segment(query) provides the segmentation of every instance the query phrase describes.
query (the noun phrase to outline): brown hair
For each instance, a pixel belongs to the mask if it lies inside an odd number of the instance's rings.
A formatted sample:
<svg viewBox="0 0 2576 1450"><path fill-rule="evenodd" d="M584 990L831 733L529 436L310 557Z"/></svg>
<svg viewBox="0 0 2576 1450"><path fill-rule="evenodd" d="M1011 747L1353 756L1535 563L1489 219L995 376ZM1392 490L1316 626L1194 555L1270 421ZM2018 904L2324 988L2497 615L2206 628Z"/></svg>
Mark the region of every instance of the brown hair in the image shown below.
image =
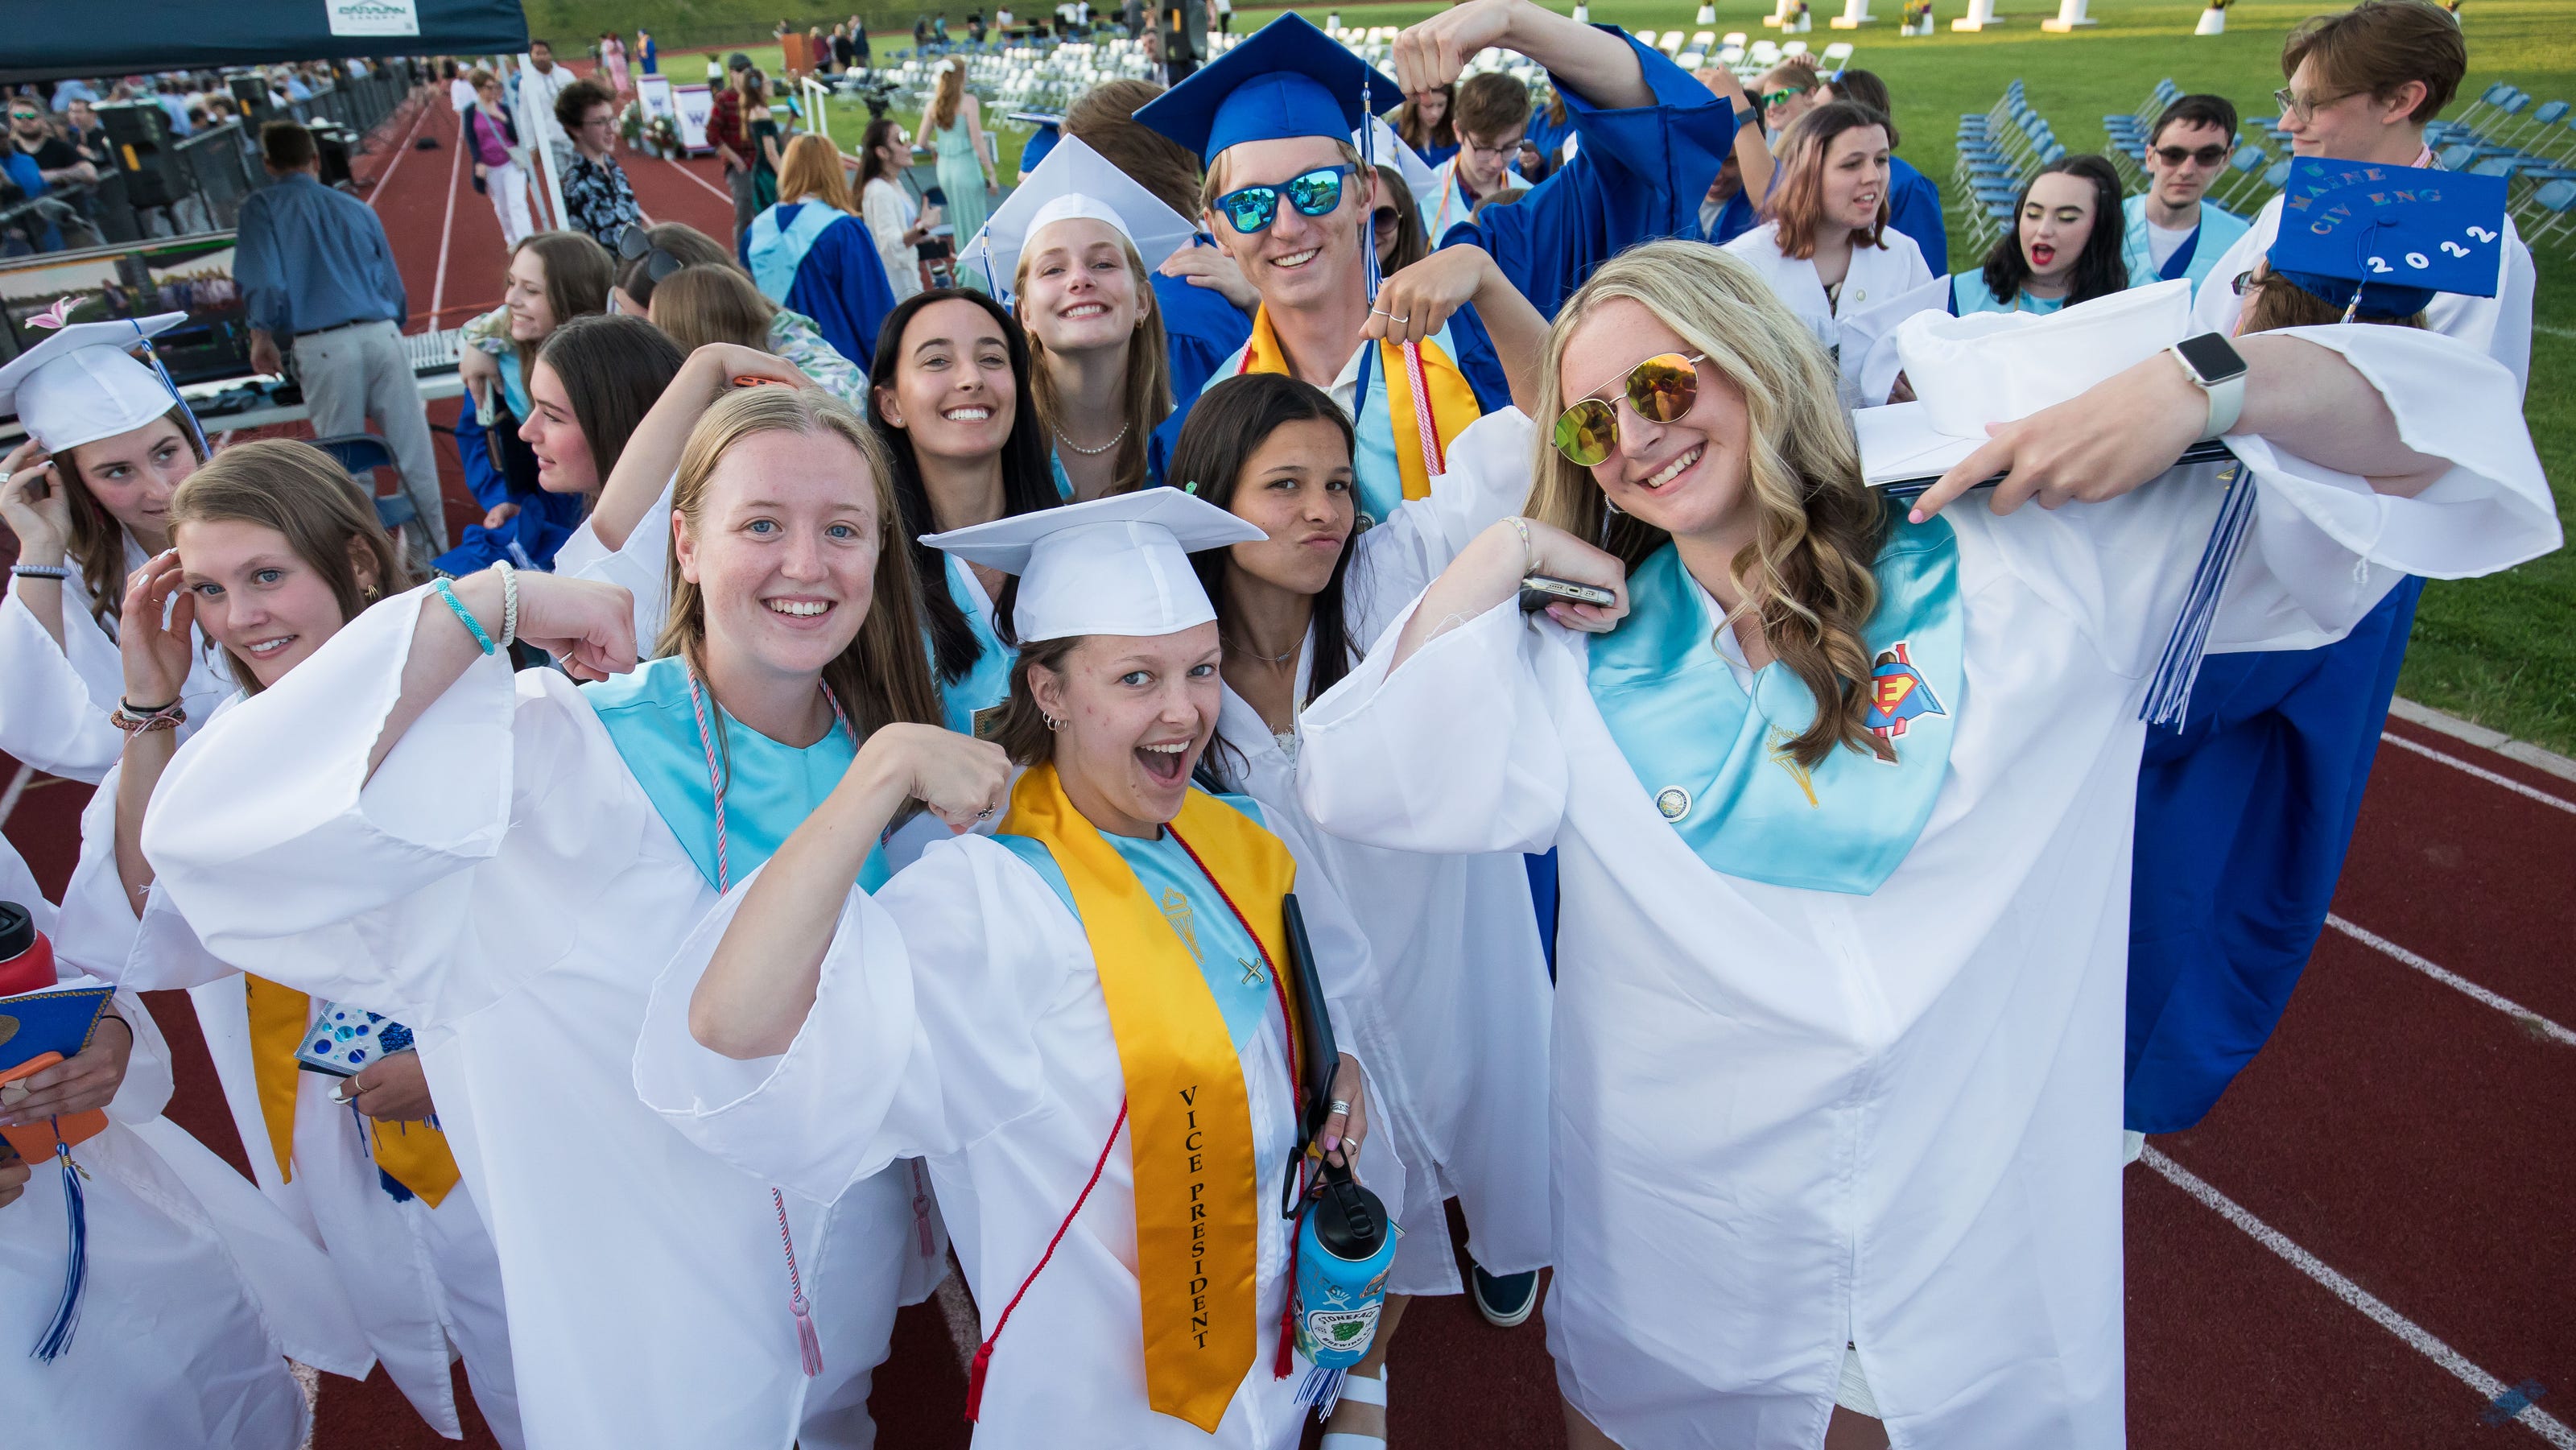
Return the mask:
<svg viewBox="0 0 2576 1450"><path fill-rule="evenodd" d="M568 321L549 336L538 357L559 378L603 484L640 423L686 361L680 349L653 324L630 316L591 316Z"/></svg>
<svg viewBox="0 0 2576 1450"><path fill-rule="evenodd" d="M269 528L283 536L299 559L319 573L330 586L346 624L379 596L400 593L413 582L392 540L378 520L371 497L333 458L308 442L290 440L259 440L233 445L183 481L173 496L169 512L174 541L179 526L230 519ZM264 688L246 661L226 650L231 675L247 695ZM354 554L366 554L376 574L373 594L361 583Z"/></svg>
<svg viewBox="0 0 2576 1450"><path fill-rule="evenodd" d="M770 352L769 332L779 309L734 267L699 265L681 268L658 284L652 303L652 323L685 353L712 343L729 343Z"/></svg>
<svg viewBox="0 0 2576 1450"><path fill-rule="evenodd" d="M1777 244L1784 257L1803 259L1815 255L1818 229L1823 220L1823 175L1833 141L1844 133L1870 127L1884 128L1885 120L1872 109L1850 101L1834 101L1813 108L1793 122L1783 137L1781 169L1763 210L1777 225ZM1888 200L1883 189L1875 217L1868 228L1852 232L1852 244L1882 247L1888 216Z"/></svg>
<svg viewBox="0 0 2576 1450"><path fill-rule="evenodd" d="M598 105L615 106L615 99L606 88L589 79L577 79L566 85L554 98L553 108L556 119L567 133L579 130L588 111Z"/></svg>
<svg viewBox="0 0 2576 1450"><path fill-rule="evenodd" d="M1516 125L1526 125L1530 118L1531 108L1527 89L1521 81L1499 72L1484 72L1457 84L1451 115L1454 131L1461 137L1473 137L1481 144Z"/></svg>
<svg viewBox="0 0 2576 1450"><path fill-rule="evenodd" d="M1901 146L1901 134L1895 122L1891 95L1882 78L1872 71L1858 68L1846 68L1834 74L1828 84L1835 99L1853 101L1877 112L1888 134L1891 150Z"/></svg>
<svg viewBox="0 0 2576 1450"><path fill-rule="evenodd" d="M1789 57L1778 62L1755 78L1754 85L1746 87L1757 110L1762 104L1761 91L1773 89L1791 89L1813 92L1821 83L1821 76L1814 63L1803 57Z"/></svg>
<svg viewBox="0 0 2576 1450"><path fill-rule="evenodd" d="M2322 297L2270 270L2268 261L2258 261L2257 275L2248 281L2247 288L2256 294L2237 332L2242 335L2294 327L2327 326L2341 323L2348 298L2341 302ZM2383 325L2423 328L2427 325L2422 311L2401 317L2356 313L2355 321Z"/></svg>
<svg viewBox="0 0 2576 1450"><path fill-rule="evenodd" d="M1029 676L1031 669L1040 667L1062 674L1065 660L1082 642L1082 636L1069 636L1020 646L1009 670L1007 695L991 727L981 733L1004 750L1013 763L1029 768L1052 760L1055 731L1035 699ZM1015 576L1005 587L1004 598L1014 598L1018 581ZM1007 611L997 603L996 625L1008 619Z"/></svg>
<svg viewBox="0 0 2576 1450"><path fill-rule="evenodd" d="M1417 150L1456 145L1457 87L1454 82L1436 89L1447 103L1437 121L1425 122L1413 97L1408 97L1395 115L1393 125L1398 137Z"/></svg>
<svg viewBox="0 0 2576 1450"><path fill-rule="evenodd" d="M880 148L896 144L895 137L901 133L901 125L891 117L878 117L870 122L863 136L859 182L862 189L869 182L880 179L899 184L900 165L890 171L879 156ZM909 149L907 144L903 147L908 157Z"/></svg>
<svg viewBox="0 0 2576 1450"><path fill-rule="evenodd" d="M1391 252L1380 262L1382 274L1390 275L1429 255L1430 247L1420 212L1400 171L1393 165L1380 163L1375 168L1383 195L1377 205L1393 210L1395 217L1396 236ZM1375 219L1372 215L1371 238L1375 240ZM1517 191L1505 191L1499 195L1518 196Z"/></svg>
<svg viewBox="0 0 2576 1450"><path fill-rule="evenodd" d="M828 137L809 132L795 137L788 142L779 171L777 193L780 204L811 200L847 214L856 211L837 147Z"/></svg>
<svg viewBox="0 0 2576 1450"><path fill-rule="evenodd" d="M77 444L53 456L57 478L67 485L66 500L70 526L66 547L91 598L90 614L103 624L119 615L127 573L124 528L96 498L77 468ZM202 464L207 457L190 425L183 405L175 405L154 421L170 423Z"/></svg>
<svg viewBox="0 0 2576 1450"><path fill-rule="evenodd" d="M1166 333L1151 275L1133 244L1121 236L1120 245L1142 312L1140 326L1130 335L1121 382L1126 403L1123 436L1118 447L1110 494L1124 494L1143 487L1147 478L1147 457L1152 433L1174 409L1169 377ZM1040 336L1020 317L1032 356L1031 392L1037 416L1053 436L1061 438L1067 417ZM1024 248L1014 275L1013 296L1024 304L1032 251Z"/></svg>
<svg viewBox="0 0 2576 1450"><path fill-rule="evenodd" d="M488 84L499 84L498 77L489 69L479 66L472 69L466 78L471 86L477 90ZM454 67L451 61L450 67L451 73Z"/></svg>
<svg viewBox="0 0 2576 1450"><path fill-rule="evenodd" d="M933 99L923 118L925 132L943 131L954 122L962 108L965 89L965 80L962 63L951 62L949 68L942 73L936 82Z"/></svg>
<svg viewBox="0 0 2576 1450"><path fill-rule="evenodd" d="M1127 176L1186 218L1197 210L1201 171L1198 159L1191 151L1134 119L1135 112L1164 93L1164 87L1139 79L1122 78L1104 82L1088 90L1067 109L1060 128L1063 135L1082 140Z"/></svg>
<svg viewBox="0 0 2576 1450"><path fill-rule="evenodd" d="M684 268L711 264L739 269L741 265L733 253L716 240L693 227L680 223L659 223L643 230L652 250L643 257L618 261L615 285L640 307L649 307L657 285L652 274L653 251L663 253Z"/></svg>
<svg viewBox="0 0 2576 1450"><path fill-rule="evenodd" d="M695 425L681 455L672 494L672 516L694 531L703 528L708 484L727 451L751 437L775 431L838 438L859 456L878 523L879 549L869 609L855 639L822 670L822 680L861 738L892 722L944 724L944 709L924 655L916 602L918 587L891 486L891 461L869 425L828 393L806 388L760 387L733 390L715 402ZM682 576L674 547L669 570L669 611L655 654L684 656L703 673L704 603L699 587Z"/></svg>
<svg viewBox="0 0 2576 1450"><path fill-rule="evenodd" d="M2423 82L2427 94L2408 116L2418 126L2436 117L2453 99L2467 68L2466 47L2455 15L2421 0L2365 0L2348 12L2313 17L2293 29L2282 43L2281 68L2284 77L2294 76L2303 61L2314 58L2317 75L2331 97L2364 93L2386 100L2408 81Z"/></svg>
<svg viewBox="0 0 2576 1450"><path fill-rule="evenodd" d="M544 268L546 298L558 328L578 317L605 313L614 268L606 250L585 232L567 230L537 232L525 238L510 252L513 260L523 251L534 252ZM535 361L542 339L537 342L516 341L523 384Z"/></svg>
<svg viewBox="0 0 2576 1450"><path fill-rule="evenodd" d="M304 125L291 120L276 120L263 125L260 134L262 155L267 167L282 173L297 170L313 162L318 154L312 134Z"/></svg>
<svg viewBox="0 0 2576 1450"><path fill-rule="evenodd" d="M1638 246L1602 265L1568 301L1550 328L1538 396L1551 401L1563 397L1562 356L1571 337L1597 308L1617 299L1643 306L1702 356L1702 378L1722 378L1742 393L1748 427L1747 502L1756 515L1756 538L1729 563L1742 602L1734 613L1755 615L1765 641L1818 703L1814 722L1788 746L1799 763L1812 769L1838 745L1875 753L1865 723L1873 663L1863 628L1879 603L1873 567L1886 523L1881 504L1864 485L1851 423L1837 401L1835 362L1751 265L1722 249L1668 238ZM1565 460L1543 430L1536 440L1530 515L1603 546L1631 571L1669 542L1670 536L1627 513L1610 514L1592 472Z"/></svg>

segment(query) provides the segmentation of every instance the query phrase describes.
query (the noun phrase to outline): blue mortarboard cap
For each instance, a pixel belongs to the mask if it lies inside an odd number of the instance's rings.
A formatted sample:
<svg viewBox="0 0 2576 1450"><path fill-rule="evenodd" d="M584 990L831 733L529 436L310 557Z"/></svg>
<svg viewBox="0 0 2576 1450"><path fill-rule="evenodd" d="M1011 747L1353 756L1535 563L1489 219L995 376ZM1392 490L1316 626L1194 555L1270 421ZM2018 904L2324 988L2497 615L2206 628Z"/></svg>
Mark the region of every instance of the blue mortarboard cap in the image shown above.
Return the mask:
<svg viewBox="0 0 2576 1450"><path fill-rule="evenodd" d="M1020 156L1020 173L1024 178L1034 172L1061 139L1062 115L1034 112L1008 112L1007 120L1035 126L1035 132L1024 144Z"/></svg>
<svg viewBox="0 0 2576 1450"><path fill-rule="evenodd" d="M2316 158L2297 158L2292 163L2279 230L2267 254L2273 273L2339 306L2350 304L2358 286L2360 314L2403 318L2424 309L2438 292L2492 297L2500 278L2507 183L2502 177Z"/></svg>
<svg viewBox="0 0 2576 1450"><path fill-rule="evenodd" d="M1205 164L1229 147L1246 142L1311 136L1346 141L1370 111L1392 108L1404 99L1396 82L1301 17L1293 13L1280 16L1137 112L1135 119L1199 154Z"/></svg>

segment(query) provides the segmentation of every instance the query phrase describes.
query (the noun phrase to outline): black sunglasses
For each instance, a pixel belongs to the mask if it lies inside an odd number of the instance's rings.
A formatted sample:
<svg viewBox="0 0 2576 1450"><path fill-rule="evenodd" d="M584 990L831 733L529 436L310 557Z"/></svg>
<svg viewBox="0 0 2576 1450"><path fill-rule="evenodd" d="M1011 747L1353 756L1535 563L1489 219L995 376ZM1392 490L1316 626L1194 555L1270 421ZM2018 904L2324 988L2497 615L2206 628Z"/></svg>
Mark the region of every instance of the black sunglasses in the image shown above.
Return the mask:
<svg viewBox="0 0 2576 1450"><path fill-rule="evenodd" d="M681 259L653 244L646 227L630 225L620 236L618 250L622 259L629 262L650 259L646 269L646 276L656 285L686 265Z"/></svg>
<svg viewBox="0 0 2576 1450"><path fill-rule="evenodd" d="M2158 146L2154 152L2167 166L2179 166L2189 161L2204 167L2217 166L2227 157L2227 148L2220 146L2207 146L2195 149L2188 149L2177 146Z"/></svg>

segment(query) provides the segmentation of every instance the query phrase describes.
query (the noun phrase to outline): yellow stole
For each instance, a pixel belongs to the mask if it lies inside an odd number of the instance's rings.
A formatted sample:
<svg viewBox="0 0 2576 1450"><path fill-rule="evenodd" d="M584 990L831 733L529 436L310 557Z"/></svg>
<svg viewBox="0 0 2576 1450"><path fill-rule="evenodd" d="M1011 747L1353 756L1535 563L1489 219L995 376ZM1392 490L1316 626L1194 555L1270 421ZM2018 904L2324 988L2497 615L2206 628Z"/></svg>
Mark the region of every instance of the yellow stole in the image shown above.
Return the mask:
<svg viewBox="0 0 2576 1450"><path fill-rule="evenodd" d="M282 1177L291 1182L296 1100L303 1074L295 1059L311 1017L309 995L245 973L254 1082L271 1149ZM441 1131L423 1122L382 1122L368 1119L376 1167L435 1209L459 1179L459 1171Z"/></svg>
<svg viewBox="0 0 2576 1450"><path fill-rule="evenodd" d="M1015 785L1002 831L1043 841L1064 876L1096 962L1127 1089L1146 1376L1151 1408L1213 1433L1257 1354L1258 1187L1248 1102L1238 1053L1200 967L1119 853L1070 803L1051 764L1028 770ZM1295 861L1277 838L1232 808L1193 788L1170 827L1244 916L1275 971L1288 960L1280 901L1294 887Z"/></svg>
<svg viewBox="0 0 2576 1450"><path fill-rule="evenodd" d="M1396 447L1403 497L1409 500L1427 497L1434 469L1426 462L1410 373L1402 348L1380 341L1374 371L1382 383ZM1455 438L1482 415L1474 393L1459 367L1434 341L1425 340L1418 348L1429 399L1433 431L1443 458ZM1265 302L1256 313L1252 336L1246 346L1239 373L1287 373L1291 372L1270 321Z"/></svg>

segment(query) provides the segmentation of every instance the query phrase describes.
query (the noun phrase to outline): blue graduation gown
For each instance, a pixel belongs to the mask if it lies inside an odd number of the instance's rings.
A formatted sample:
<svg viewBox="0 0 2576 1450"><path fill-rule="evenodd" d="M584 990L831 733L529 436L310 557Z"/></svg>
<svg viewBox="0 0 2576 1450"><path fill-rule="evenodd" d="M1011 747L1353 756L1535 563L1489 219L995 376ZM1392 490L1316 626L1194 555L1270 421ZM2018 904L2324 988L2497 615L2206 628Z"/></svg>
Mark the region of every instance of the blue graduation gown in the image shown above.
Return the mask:
<svg viewBox="0 0 2576 1450"><path fill-rule="evenodd" d="M792 280L776 303L813 319L826 342L863 371L871 365L879 328L897 305L872 236L859 218L842 213L817 230L796 225L808 203L780 203L754 222L738 242L738 255L756 277L773 270L784 271L792 255ZM765 244L781 249L755 266L754 252Z"/></svg>
<svg viewBox="0 0 2576 1450"><path fill-rule="evenodd" d="M1902 158L1890 156L1889 226L1915 240L1933 276L1948 273L1948 241L1941 197L1938 186Z"/></svg>
<svg viewBox="0 0 2576 1450"><path fill-rule="evenodd" d="M1726 204L1721 212L1714 229L1704 233L1701 238L1713 245L1722 246L1755 226L1759 220L1758 211L1746 192L1739 190Z"/></svg>
<svg viewBox="0 0 2576 1450"><path fill-rule="evenodd" d="M1151 279L1165 327L1171 391L1177 407L1185 410L1203 389L1220 364L1244 346L1251 336L1252 319L1218 291L1156 272Z"/></svg>
<svg viewBox="0 0 2576 1450"><path fill-rule="evenodd" d="M2316 650L2212 655L2204 661L2181 729L2150 731L2140 773L2134 836L2124 1117L2128 1128L2149 1133L2179 1131L2196 1125L2273 1031L2322 930L2353 831L2423 584L2409 577L2340 642Z"/></svg>
<svg viewBox="0 0 2576 1450"><path fill-rule="evenodd" d="M1701 238L1698 211L1731 146L1735 125L1732 108L1672 61L1608 26L1632 46L1657 104L1635 109L1599 110L1561 82L1557 85L1581 142L1575 158L1516 203L1455 224L1435 244L1480 244L1540 312L1550 318L1583 280L1617 253L1642 242L1664 237Z"/></svg>

